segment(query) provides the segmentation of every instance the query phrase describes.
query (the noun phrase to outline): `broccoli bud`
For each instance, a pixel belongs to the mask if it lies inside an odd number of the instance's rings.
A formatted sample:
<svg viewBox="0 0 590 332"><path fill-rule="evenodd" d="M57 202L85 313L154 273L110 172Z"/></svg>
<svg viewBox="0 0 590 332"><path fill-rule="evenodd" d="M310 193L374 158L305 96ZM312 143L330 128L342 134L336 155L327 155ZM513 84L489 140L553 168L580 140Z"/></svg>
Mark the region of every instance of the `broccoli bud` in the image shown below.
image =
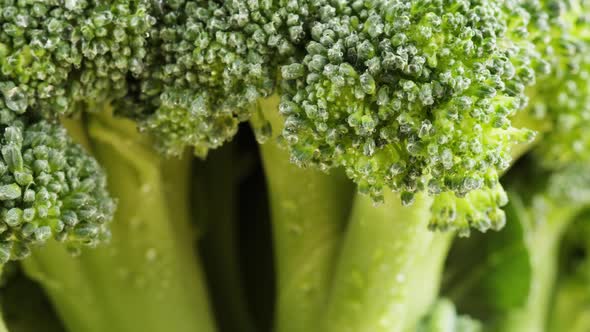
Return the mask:
<svg viewBox="0 0 590 332"><path fill-rule="evenodd" d="M209 149L218 147L233 137L237 130L238 123L248 120L252 114L251 106L260 98L269 96L274 90L278 73L278 66L299 52L297 46L306 40L305 22L309 21L312 14L319 13L315 8L321 6L325 1L302 2L298 1L200 1L168 1L153 11L159 22L150 31L150 49L148 63L153 65L134 83L132 95L123 102L134 106L121 106L117 109L134 109L127 112L141 121L140 126L155 137L162 151L169 154L178 154L187 146L194 147L197 155L204 156Z"/></svg>
<svg viewBox="0 0 590 332"><path fill-rule="evenodd" d="M18 113L24 113L28 107L49 115L69 113L86 104L99 104L127 95L127 76L139 75L145 68L147 30L154 22L154 18L149 15L147 3L143 1L127 0L118 0L105 3L93 1L30 1L0 0L0 86L0 104Z"/></svg>
<svg viewBox="0 0 590 332"><path fill-rule="evenodd" d="M0 141L0 214L2 221L0 225L0 263L23 258L29 254L31 248L41 244L52 238L63 243L75 253L83 246L94 246L109 238L108 222L112 219L115 205L107 192L105 175L95 160L69 138L65 130L58 124L43 120L35 120L22 116L6 116L7 110L3 110L0 123L1 136Z"/></svg>
<svg viewBox="0 0 590 332"><path fill-rule="evenodd" d="M587 129L587 124L590 117L590 86L588 82L590 75L590 5L584 1L545 1L528 9L533 13L535 29L531 29L534 33L534 42L550 66L550 71L544 75L540 75L535 86L531 91L531 106L529 111L532 116L546 122L548 131L543 139L543 147L536 151L542 158L542 162L549 167L558 168L570 162L588 161L590 154L590 135Z"/></svg>
<svg viewBox="0 0 590 332"><path fill-rule="evenodd" d="M516 143L530 141L534 136L531 130L512 127L511 118L527 104L525 88L534 82L536 70L543 62L534 45L525 38L530 14L513 1L452 1L409 1L355 2L346 14L326 15L312 25L311 36L305 57L282 68L284 94L280 110L286 120L283 136L292 154L293 161L302 165L315 165L321 168L344 167L348 175L359 184L360 190L378 201L382 200L384 190L400 191L403 203L411 204L415 194L423 191L433 195L444 195L435 207L434 228L463 228L462 224L471 224L484 229L504 223L497 206L505 203L505 199L498 199L498 175L511 164L511 149ZM452 212L456 209L442 204L463 205L468 211ZM478 189L484 192L463 198ZM482 209L474 214L469 211Z"/></svg>

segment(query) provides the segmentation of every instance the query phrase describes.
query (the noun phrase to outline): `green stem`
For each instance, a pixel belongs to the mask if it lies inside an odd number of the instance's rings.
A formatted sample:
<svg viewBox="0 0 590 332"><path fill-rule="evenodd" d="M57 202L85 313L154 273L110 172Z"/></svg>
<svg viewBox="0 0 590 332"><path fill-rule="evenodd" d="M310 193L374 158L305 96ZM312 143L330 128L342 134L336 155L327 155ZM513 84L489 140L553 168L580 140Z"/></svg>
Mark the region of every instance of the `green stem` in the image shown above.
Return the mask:
<svg viewBox="0 0 590 332"><path fill-rule="evenodd" d="M4 319L0 318L0 332L8 332L8 330L4 321Z"/></svg>
<svg viewBox="0 0 590 332"><path fill-rule="evenodd" d="M274 139L261 146L262 159L267 181L270 200L277 275L277 306L275 330L279 332L308 332L316 330L321 310L325 304L337 252L350 206L352 191L351 185L344 175L337 173L328 175L312 169L303 169L289 162L288 152L281 149ZM279 134L282 127L282 120L277 110L278 98L259 101L265 117L271 124L274 135Z"/></svg>
<svg viewBox="0 0 590 332"><path fill-rule="evenodd" d="M0 332L8 332L8 327L7 329L5 321L4 316L4 310L1 310L3 308L0 308L0 328ZM0 275L3 268L4 267L0 267Z"/></svg>
<svg viewBox="0 0 590 332"><path fill-rule="evenodd" d="M416 329L416 325L428 312L438 297L443 275L444 266L450 247L455 236L456 235L452 232L434 234L428 249L422 252L421 256L415 258L413 271L409 274L415 277L409 279L408 289L411 289L411 295L407 304L408 308L405 330L408 332L414 332Z"/></svg>
<svg viewBox="0 0 590 332"><path fill-rule="evenodd" d="M432 253L428 252L438 234L428 231L427 224L429 219L431 199L421 194L410 207L402 206L399 196L394 193L385 193L385 204L375 207L371 199L362 195L357 195L350 222L339 258L333 285L321 332L376 332L402 331L413 326L422 314L414 312L416 305L410 303L415 300L415 287L433 287L418 285L421 279L434 277L421 275L417 267ZM447 243L443 246L434 245L441 251L433 254L445 257ZM422 299L415 303L422 307ZM441 268L438 261L436 269ZM423 310L429 310L427 305Z"/></svg>
<svg viewBox="0 0 590 332"><path fill-rule="evenodd" d="M587 332L590 325L590 297L589 284L587 278L575 275L565 275L559 281L555 296L554 303L550 317L549 327L546 331L555 332Z"/></svg>
<svg viewBox="0 0 590 332"><path fill-rule="evenodd" d="M242 286L236 223L238 173L234 166L238 162L235 157L234 145L230 143L218 150L210 152L206 162L196 165L195 206L198 222L204 224L205 231L200 242L209 285L220 331L229 331L251 332L255 330L248 308L245 294Z"/></svg>
<svg viewBox="0 0 590 332"><path fill-rule="evenodd" d="M561 206L553 206L548 210L543 210L543 216L531 216L535 219L539 218L543 221L537 224L535 220L531 220L533 226L529 229L525 229L525 242L529 253L532 271L529 295L524 307L510 311L500 324L498 331L507 332L534 331L545 331L547 323L547 318L557 274L558 257L560 240L567 226L573 218L577 210Z"/></svg>
<svg viewBox="0 0 590 332"><path fill-rule="evenodd" d="M86 251L79 257L72 257L64 250L52 244L34 253L32 259L26 262L27 272L44 286L70 331L75 332L135 332L165 331L186 332L210 332L215 330L208 307L207 295L197 258L194 254L193 239L189 224L188 184L190 177L190 159L176 160L166 160L151 149L151 144L138 134L134 124L124 120L115 120L109 115L92 115L89 121L88 134L95 156L109 175L109 189L112 195L118 199L118 208L112 226L113 237L109 245Z"/></svg>

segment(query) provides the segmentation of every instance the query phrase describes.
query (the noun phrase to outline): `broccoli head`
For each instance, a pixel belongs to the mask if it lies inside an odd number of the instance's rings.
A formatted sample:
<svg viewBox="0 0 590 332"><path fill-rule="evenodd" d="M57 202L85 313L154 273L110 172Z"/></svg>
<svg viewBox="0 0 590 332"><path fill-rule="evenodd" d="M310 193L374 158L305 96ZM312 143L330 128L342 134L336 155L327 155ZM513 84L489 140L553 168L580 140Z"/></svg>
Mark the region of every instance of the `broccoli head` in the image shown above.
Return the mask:
<svg viewBox="0 0 590 332"><path fill-rule="evenodd" d="M15 116L10 110L2 110L0 114L0 129L2 133L0 141L0 215L2 219L0 226L0 263L26 257L32 247L43 243L51 238L63 243L75 253L84 246L93 246L109 238L108 222L112 219L115 205L107 192L105 175L95 160L69 138L64 128L58 124L45 120L37 120L22 116Z"/></svg>

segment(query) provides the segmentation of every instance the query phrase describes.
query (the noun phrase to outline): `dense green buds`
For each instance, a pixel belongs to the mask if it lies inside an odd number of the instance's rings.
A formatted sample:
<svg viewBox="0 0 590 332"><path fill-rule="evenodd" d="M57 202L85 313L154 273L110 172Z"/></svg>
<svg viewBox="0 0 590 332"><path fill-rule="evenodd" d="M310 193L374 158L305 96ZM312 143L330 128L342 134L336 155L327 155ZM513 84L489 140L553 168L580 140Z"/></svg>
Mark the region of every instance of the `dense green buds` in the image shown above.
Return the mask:
<svg viewBox="0 0 590 332"><path fill-rule="evenodd" d="M60 125L43 120L32 121L24 117L11 117L9 110L3 110L0 143L0 228L0 263L4 263L10 259L21 259L29 253L31 247L42 243L52 238L64 243L70 249L76 251L83 246L93 246L109 238L108 223L112 218L115 203L107 193L105 176L96 161L92 158L68 137L66 131Z"/></svg>
<svg viewBox="0 0 590 332"><path fill-rule="evenodd" d="M74 111L78 105L103 103L127 95L127 78L137 76L145 70L146 40L149 27L154 23L154 18L148 15L148 3L140 0L90 1L68 1L0 0L0 105L18 113L24 113L28 106L49 115L60 114Z"/></svg>
<svg viewBox="0 0 590 332"><path fill-rule="evenodd" d="M544 2L512 0L494 1L475 0L469 1L421 0L412 2L393 0L371 1L179 1L150 4L150 21L143 72L134 72L129 81L130 92L118 107L119 111L139 120L141 128L153 135L164 153L178 154L189 145L201 156L234 136L239 122L247 120L256 112L255 102L277 90L282 97L280 112L285 118L283 137L295 163L321 168L343 167L363 192L380 202L384 189L399 192L404 203L411 204L416 193L425 192L437 197L431 227L438 229L499 228L505 220L499 208L507 201L497 178L511 164L511 149L518 143L531 141L534 135L530 129L513 127L512 118L527 106L529 91L547 93L547 97L534 98L535 115L556 125L555 142L567 133L577 138L568 139L568 150L581 151L584 143L583 134L584 102L572 103L569 97L577 91L583 91L585 46L583 38L570 38L564 31L586 35L572 27L584 28L588 20L581 14L571 15L578 3ZM530 89L539 76L545 84L558 77L573 77L566 90L553 99L554 89L549 83ZM545 109L563 108L565 102L572 111L547 116ZM553 36L553 24L560 31ZM285 83L277 88L277 78ZM558 143L549 152L559 149Z"/></svg>
<svg viewBox="0 0 590 332"><path fill-rule="evenodd" d="M488 229L499 230L506 224L506 217L504 211L500 208L508 203L508 198L504 190L500 184L496 184L491 188L480 189L471 191L465 197L457 197L453 193L447 192L437 195L431 208L432 216L430 221L429 228L433 230L450 231L457 231L460 236L469 236L471 227L485 233Z"/></svg>
<svg viewBox="0 0 590 332"><path fill-rule="evenodd" d="M148 61L152 66L136 83L133 97L126 100L132 104L123 108L134 108L133 115L142 121L142 127L154 136L165 153L178 154L187 146L193 146L198 155L205 155L209 149L217 147L234 136L238 123L250 119L251 107L257 99L269 96L275 88L279 65L286 63L286 59L299 53L297 45L305 40L305 25L311 15L321 13L315 6L321 6L325 1L257 1L186 1L162 2L152 10L158 22L149 33L150 52Z"/></svg>
<svg viewBox="0 0 590 332"><path fill-rule="evenodd" d="M503 223L503 214L498 208L506 202L498 177L511 164L511 150L517 143L533 140L533 131L512 126L514 115L523 113L530 94L534 102L526 110L552 127L542 151L553 164L585 157L590 138L584 129L590 102L586 101L590 63L588 7L584 1L488 0L377 0L337 1L180 0L161 2L139 0L91 1L32 1L0 0L0 107L19 115L33 109L51 117L77 110L78 106L114 102L117 112L136 119L140 128L153 136L163 153L179 154L189 145L200 157L235 136L239 124L256 114L256 101L276 92L282 97L279 111L285 120L282 138L296 164L322 168L343 167L361 190L379 203L385 190L399 192L404 203L411 204L416 193L425 192L436 197L432 229L499 228ZM27 174L15 173L15 180L28 182ZM7 158L15 147L5 147ZM264 136L270 128L262 124Z"/></svg>
<svg viewBox="0 0 590 332"><path fill-rule="evenodd" d="M529 9L536 14L535 26L531 30L535 33L534 41L543 56L551 65L550 73L539 77L538 82L532 92L530 113L534 116L546 121L548 129L543 145L537 152L543 156L543 162L552 167L560 167L569 162L590 159L590 133L588 129L590 113L590 4L586 1L566 1L553 0L541 2L538 7Z"/></svg>
<svg viewBox="0 0 590 332"><path fill-rule="evenodd" d="M472 226L482 229L500 228L504 221L503 214L498 208L507 202L498 181L498 174L510 165L512 146L533 139L533 131L511 127L511 118L527 104L525 88L533 83L538 69L546 67L533 45L525 39L530 15L517 1L445 1L441 0L401 1L355 1L345 14L325 16L311 26L311 40L306 46L307 53L303 59L282 68L285 93L280 110L286 119L283 135L292 153L294 163L305 165L316 165L321 168L344 167L351 178L359 184L361 191L380 201L384 190L400 191L403 203L410 204L415 193L425 191L438 197L433 209L434 215L431 227L438 229L463 229Z"/></svg>
<svg viewBox="0 0 590 332"><path fill-rule="evenodd" d="M515 19L511 16L526 15L525 11L510 7L508 2L470 1L451 2L443 1L366 1L364 5L351 6L349 13L325 18L312 26L312 40L306 45L308 53L301 62L283 67L283 77L290 81L280 112L286 117L284 136L292 151L294 161L301 164L314 164L327 167L343 166L364 191L379 199L385 187L410 195L425 189L433 193L453 192L460 196L494 182L493 173L506 168L510 162L510 146L531 138L531 132L510 127L510 117L526 103L524 88L534 81L534 73L530 65L536 55L509 35L508 26Z"/></svg>

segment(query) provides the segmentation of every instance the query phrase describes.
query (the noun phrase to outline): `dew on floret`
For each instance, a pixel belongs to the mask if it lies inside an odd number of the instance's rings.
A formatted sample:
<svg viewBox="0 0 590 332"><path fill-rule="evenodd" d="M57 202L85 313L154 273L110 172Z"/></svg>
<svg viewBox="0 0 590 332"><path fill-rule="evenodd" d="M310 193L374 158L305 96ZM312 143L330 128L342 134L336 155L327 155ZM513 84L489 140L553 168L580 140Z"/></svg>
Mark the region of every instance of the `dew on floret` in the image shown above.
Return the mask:
<svg viewBox="0 0 590 332"><path fill-rule="evenodd" d="M400 162L393 163L390 167L389 171L390 171L391 176L395 176L394 177L406 171L406 165L404 161L398 161Z"/></svg>
<svg viewBox="0 0 590 332"><path fill-rule="evenodd" d="M12 208L7 211L3 217L5 223L10 227L15 227L19 225L23 222L23 212L21 209L17 208Z"/></svg>
<svg viewBox="0 0 590 332"><path fill-rule="evenodd" d="M375 94L376 87L376 83L374 78L369 74L367 73L363 73L359 78L362 89L365 94L371 95Z"/></svg>
<svg viewBox="0 0 590 332"><path fill-rule="evenodd" d="M406 151L411 155L419 155L422 151L423 150L423 146L418 142L408 142L406 145Z"/></svg>
<svg viewBox="0 0 590 332"><path fill-rule="evenodd" d="M42 226L35 229L34 236L37 242L43 242L47 240L51 237L52 233L51 228L48 226Z"/></svg>
<svg viewBox="0 0 590 332"><path fill-rule="evenodd" d="M470 236L471 232L470 228L466 226L462 226L464 227L460 227L458 231L458 236L464 238L466 238Z"/></svg>
<svg viewBox="0 0 590 332"><path fill-rule="evenodd" d="M376 147L375 145L375 141L372 139L368 139L363 146L363 154L366 156L372 156L375 152Z"/></svg>
<svg viewBox="0 0 590 332"><path fill-rule="evenodd" d="M7 184L9 185L4 185L0 186L0 201L4 201L18 199L21 195L21 189L19 185L17 184Z"/></svg>
<svg viewBox="0 0 590 332"><path fill-rule="evenodd" d="M4 97L4 102L6 106L11 110L17 113L24 113L28 105L28 99L26 93L17 87L9 87L2 90Z"/></svg>
<svg viewBox="0 0 590 332"><path fill-rule="evenodd" d="M21 260L29 256L31 252L29 248L25 245L21 243L15 243L13 247L12 246L11 259L14 260Z"/></svg>

